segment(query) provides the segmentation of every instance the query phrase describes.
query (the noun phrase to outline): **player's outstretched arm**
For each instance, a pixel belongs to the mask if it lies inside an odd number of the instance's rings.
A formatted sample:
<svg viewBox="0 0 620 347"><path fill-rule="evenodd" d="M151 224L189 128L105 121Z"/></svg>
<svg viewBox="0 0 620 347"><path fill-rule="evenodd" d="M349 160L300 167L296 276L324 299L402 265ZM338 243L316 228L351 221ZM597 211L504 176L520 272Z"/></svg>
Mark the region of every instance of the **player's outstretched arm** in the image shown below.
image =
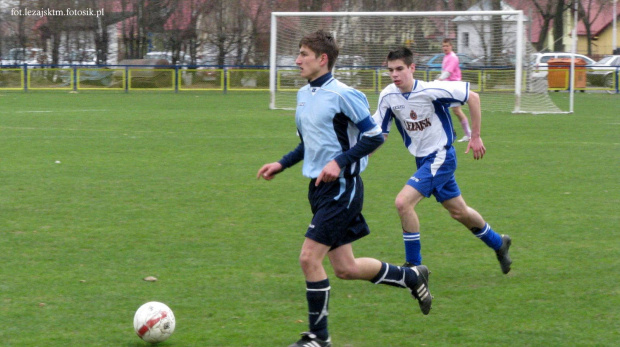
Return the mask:
<svg viewBox="0 0 620 347"><path fill-rule="evenodd" d="M486 151L483 143L481 139L481 109L480 98L478 94L470 90L469 95L467 103L469 107L470 112L471 124L471 137L466 150L465 153L469 153L469 150L472 149L474 158L475 160L482 159Z"/></svg>
<svg viewBox="0 0 620 347"><path fill-rule="evenodd" d="M269 163L262 166L257 173L257 179L260 179L261 177L266 180L272 180L275 176L277 174L281 172L285 169L294 165L303 159L304 153L304 145L302 140L295 149L284 156L277 162Z"/></svg>
<svg viewBox="0 0 620 347"><path fill-rule="evenodd" d="M260 179L261 177L266 180L272 180L275 176L275 175L279 173L283 170L283 165L278 162L272 162L274 163L269 163L264 165L258 170L257 175L257 179Z"/></svg>

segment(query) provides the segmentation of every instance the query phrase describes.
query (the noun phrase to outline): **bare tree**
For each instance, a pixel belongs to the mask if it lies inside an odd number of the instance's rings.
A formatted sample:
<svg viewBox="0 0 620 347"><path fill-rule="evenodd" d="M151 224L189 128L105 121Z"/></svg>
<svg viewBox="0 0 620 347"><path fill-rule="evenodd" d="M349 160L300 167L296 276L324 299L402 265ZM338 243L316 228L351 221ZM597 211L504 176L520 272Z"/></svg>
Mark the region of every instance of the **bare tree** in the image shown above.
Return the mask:
<svg viewBox="0 0 620 347"><path fill-rule="evenodd" d="M273 7L271 7L275 1L269 0L260 0L244 4L244 11L249 21L250 28L249 31L249 41L250 45L248 51L249 63L254 64L261 64L266 63L268 59L268 36L262 34L268 32L270 25L270 18L263 13L269 13ZM267 49L262 49L262 47L266 47Z"/></svg>
<svg viewBox="0 0 620 347"><path fill-rule="evenodd" d="M176 0L118 0L123 10L130 13L132 17L122 22L122 39L124 47L124 59L137 59L141 58L147 53L149 40L148 36L152 33L160 33L164 31L164 25L174 10L174 4Z"/></svg>
<svg viewBox="0 0 620 347"><path fill-rule="evenodd" d="M593 37L592 32L592 27L599 17L603 12L610 9L611 2L606 0L574 0L579 1L578 8L578 13L579 19L583 22L586 31L587 43L587 55L590 56L592 55L592 41Z"/></svg>
<svg viewBox="0 0 620 347"><path fill-rule="evenodd" d="M58 65L60 62L60 51L63 32L67 31L66 22L71 19L71 17L63 16L54 16L46 16L46 25L40 27L42 40L49 41L51 42L51 52L47 52L50 56L52 65ZM73 7L73 2L69 0L38 0L39 8L46 8L54 9L58 8L69 8ZM48 51L50 48L45 45Z"/></svg>
<svg viewBox="0 0 620 347"><path fill-rule="evenodd" d="M554 43L553 47L554 51L564 51L563 39L564 35L564 11L568 8L564 0L557 0L554 5L555 5L554 15L553 20L553 27Z"/></svg>
<svg viewBox="0 0 620 347"><path fill-rule="evenodd" d="M90 24L90 28L93 34L96 53L96 64L106 64L108 60L110 39L108 31L108 27L131 16L131 14L124 11L125 7L121 8L120 11L113 11L115 10L112 2L108 0L86 0L88 5L92 8L103 9L105 14L104 16L91 17L89 18Z"/></svg>
<svg viewBox="0 0 620 347"><path fill-rule="evenodd" d="M224 0L214 0L209 12L205 14L204 20L202 24L202 29L205 33L205 45L207 50L215 50L217 65L225 65L227 56L234 56L233 64L243 64L247 59L249 42L251 38L251 24L247 17L243 14L241 0L226 1Z"/></svg>
<svg viewBox="0 0 620 347"><path fill-rule="evenodd" d="M491 17L491 38L489 42L490 46L490 56L494 58L502 57L503 43L502 36L503 38L503 23L502 16L495 15ZM501 11L501 0L491 0L491 10L496 11Z"/></svg>
<svg viewBox="0 0 620 347"><path fill-rule="evenodd" d="M318 12L322 11L323 5L324 0L299 0L299 11L302 12Z"/></svg>
<svg viewBox="0 0 620 347"><path fill-rule="evenodd" d="M19 16L17 19L17 35L18 43L20 48L25 48L27 40L26 31L25 21L26 17L24 16ZM26 5L27 1L25 0L19 0L19 4L18 7L20 11L20 12L25 10L27 6Z"/></svg>
<svg viewBox="0 0 620 347"><path fill-rule="evenodd" d="M542 23L541 25L539 35L535 47L537 51L542 51L544 47L545 41L549 32L551 22L554 18L555 14L554 13L555 3L560 0L530 0L535 7Z"/></svg>

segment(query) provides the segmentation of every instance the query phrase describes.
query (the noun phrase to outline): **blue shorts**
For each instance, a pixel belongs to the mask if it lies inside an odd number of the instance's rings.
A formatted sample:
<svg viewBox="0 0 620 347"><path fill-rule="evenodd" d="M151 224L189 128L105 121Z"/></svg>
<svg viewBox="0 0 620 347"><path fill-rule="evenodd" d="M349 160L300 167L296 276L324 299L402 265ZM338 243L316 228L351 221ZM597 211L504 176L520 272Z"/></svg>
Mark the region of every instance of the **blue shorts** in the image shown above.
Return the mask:
<svg viewBox="0 0 620 347"><path fill-rule="evenodd" d="M428 198L431 194L435 196L436 200L441 203L447 200L460 196L461 192L456 182L454 174L457 166L457 161L454 147L447 148L433 153L425 157L416 157L417 172L408 180L407 185L413 187L423 195Z"/></svg>
<svg viewBox="0 0 620 347"><path fill-rule="evenodd" d="M369 234L370 230L362 214L364 189L360 175L348 178L341 178L332 182L323 182L316 188L314 179L310 181L308 197L313 215L312 221L305 235L306 237L324 245L331 246L331 249L353 242Z"/></svg>

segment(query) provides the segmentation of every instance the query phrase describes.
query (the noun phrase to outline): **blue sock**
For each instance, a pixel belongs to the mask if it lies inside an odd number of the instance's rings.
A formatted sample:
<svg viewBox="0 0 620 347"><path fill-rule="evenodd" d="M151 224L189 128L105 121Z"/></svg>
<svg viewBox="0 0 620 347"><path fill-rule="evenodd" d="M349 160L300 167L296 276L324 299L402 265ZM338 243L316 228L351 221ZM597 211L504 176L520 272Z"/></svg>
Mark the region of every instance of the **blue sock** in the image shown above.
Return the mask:
<svg viewBox="0 0 620 347"><path fill-rule="evenodd" d="M403 231L403 239L405 247L405 257L407 262L417 266L422 264L420 234L419 232L415 233L411 233Z"/></svg>
<svg viewBox="0 0 620 347"><path fill-rule="evenodd" d="M486 222L482 229L478 228L471 228L472 233L477 237L487 244L491 249L498 250L502 245L503 241L500 235L493 231Z"/></svg>
<svg viewBox="0 0 620 347"><path fill-rule="evenodd" d="M404 288L413 288L417 281L418 277L416 273L410 268L406 267L401 267L382 262L382 266L380 270L376 276L371 280L372 283L377 284L384 284L397 287Z"/></svg>
<svg viewBox="0 0 620 347"><path fill-rule="evenodd" d="M307 297L309 313L309 330L322 340L327 340L329 336L328 329L328 322L327 322L329 298L330 294L330 289L329 279L316 282L306 282L307 288L306 297Z"/></svg>

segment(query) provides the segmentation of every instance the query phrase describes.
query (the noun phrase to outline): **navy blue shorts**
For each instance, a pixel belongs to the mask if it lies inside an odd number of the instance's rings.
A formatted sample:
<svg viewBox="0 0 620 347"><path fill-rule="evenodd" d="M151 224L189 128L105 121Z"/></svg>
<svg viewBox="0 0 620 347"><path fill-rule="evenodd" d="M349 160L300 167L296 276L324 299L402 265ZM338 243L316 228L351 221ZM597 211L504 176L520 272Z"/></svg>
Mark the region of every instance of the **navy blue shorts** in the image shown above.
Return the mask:
<svg viewBox="0 0 620 347"><path fill-rule="evenodd" d="M308 197L313 215L312 221L305 235L306 237L324 245L331 246L331 249L353 242L369 234L370 230L361 212L363 205L363 182L359 176L348 178L341 178L332 182L323 182L316 188L314 179L310 181Z"/></svg>
<svg viewBox="0 0 620 347"><path fill-rule="evenodd" d="M416 164L418 169L414 175L408 180L407 184L413 187L423 195L428 198L431 194L435 196L436 200L441 203L447 200L460 196L461 192L456 182L454 173L457 167L457 160L454 146L447 149L443 149L433 153L425 157L416 157Z"/></svg>

